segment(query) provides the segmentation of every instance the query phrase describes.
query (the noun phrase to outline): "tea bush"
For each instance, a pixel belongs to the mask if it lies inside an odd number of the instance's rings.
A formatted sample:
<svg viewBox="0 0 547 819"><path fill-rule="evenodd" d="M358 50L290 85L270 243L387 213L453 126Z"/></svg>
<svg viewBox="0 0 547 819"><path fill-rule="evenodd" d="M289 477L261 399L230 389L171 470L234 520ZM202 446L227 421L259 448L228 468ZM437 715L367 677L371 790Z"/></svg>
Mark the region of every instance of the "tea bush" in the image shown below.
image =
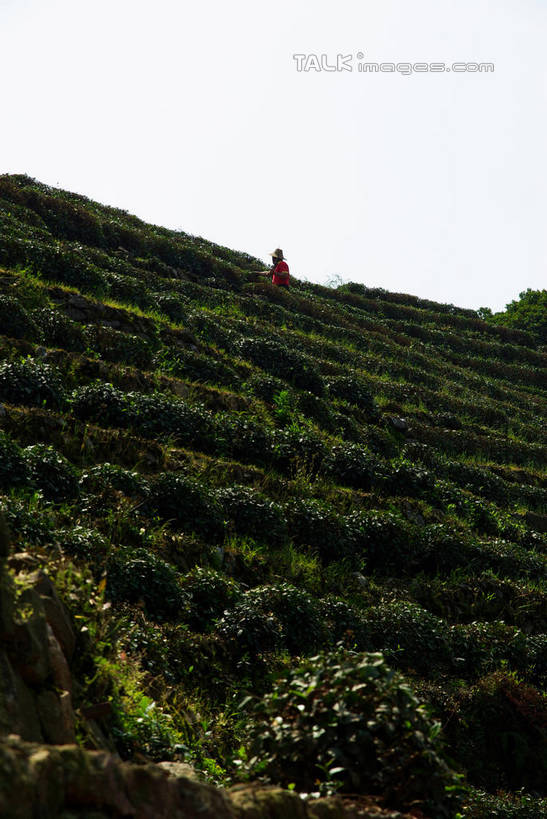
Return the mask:
<svg viewBox="0 0 547 819"><path fill-rule="evenodd" d="M340 650L334 653L322 654L287 672L275 685L275 690L256 703L253 710L254 720L249 729L249 771L253 777L260 776L285 787L292 782L298 791L332 791L339 785L344 791L352 793L382 793L388 806L403 809L420 807L426 814L441 817L453 816L458 801L451 791L458 781L443 759L443 749L438 733L438 727L401 676L389 668L380 654L357 655Z"/></svg>
<svg viewBox="0 0 547 819"><path fill-rule="evenodd" d="M184 618L192 628L198 631L203 631L207 628L228 609L233 607L241 597L241 592L237 583L218 571L196 567L184 578L183 585L184 592L188 595L188 607Z"/></svg>
<svg viewBox="0 0 547 819"><path fill-rule="evenodd" d="M148 339L108 327L92 326L87 330L88 336L88 346L99 352L104 360L130 365L145 369L151 366L153 358L153 346Z"/></svg>
<svg viewBox="0 0 547 819"><path fill-rule="evenodd" d="M365 448L356 444L347 443L331 447L322 464L322 471L337 482L341 484L363 490L370 489L378 474L378 468L377 459Z"/></svg>
<svg viewBox="0 0 547 819"><path fill-rule="evenodd" d="M271 459L278 468L285 471L298 466L304 465L310 470L317 470L326 455L327 449L321 437L313 431L295 422L289 425L276 428L272 435L272 450Z"/></svg>
<svg viewBox="0 0 547 819"><path fill-rule="evenodd" d="M28 467L31 482L41 490L47 499L57 502L73 499L77 496L79 492L77 472L70 462L52 447L42 444L35 444L24 449L22 453Z"/></svg>
<svg viewBox="0 0 547 819"><path fill-rule="evenodd" d="M77 352L84 352L89 345L91 337L88 330L70 319L57 309L44 307L33 311L32 317L41 331L44 343L49 346Z"/></svg>
<svg viewBox="0 0 547 819"><path fill-rule="evenodd" d="M224 532L224 523L220 507L213 493L208 491L201 483L184 473L161 473L151 481L149 494L145 508L151 515L160 515L163 519L172 523L177 527L189 532L193 531L207 539L217 542L223 538Z"/></svg>
<svg viewBox="0 0 547 819"><path fill-rule="evenodd" d="M317 649L325 639L325 630L319 616L319 609L316 601L305 592L285 583L280 584L257 587L245 593L239 603L230 611L226 612L219 624L219 633L232 644L237 654L246 650L252 654L259 654L283 647L292 654L297 655Z"/></svg>
<svg viewBox="0 0 547 819"><path fill-rule="evenodd" d="M298 545L305 546L317 551L324 561L338 560L354 552L353 530L348 526L344 518L334 512L323 502L317 500L300 498L294 498L286 504L285 510L291 539Z"/></svg>
<svg viewBox="0 0 547 819"><path fill-rule="evenodd" d="M173 567L150 551L121 546L110 555L107 566L107 582L106 591L108 598L114 602L126 601L136 603L142 600L150 616L161 619L165 618L169 619L178 617L187 605L188 599L179 582L177 574Z"/></svg>
<svg viewBox="0 0 547 819"><path fill-rule="evenodd" d="M472 687L456 696L451 706L452 716L447 725L447 737L450 744L466 768L471 782L489 790L525 788L547 796L547 696L531 686L518 680L512 675L503 671L498 671L487 676Z"/></svg>
<svg viewBox="0 0 547 819"><path fill-rule="evenodd" d="M130 425L132 417L126 396L123 392L107 382L99 381L95 383L76 388L73 392L71 398L72 413L80 420L98 422L105 426L124 427Z"/></svg>
<svg viewBox="0 0 547 819"><path fill-rule="evenodd" d="M344 400L357 407L362 411L371 419L377 418L378 414L378 409L372 395L366 385L355 376L335 376L327 379L326 386L330 397Z"/></svg>
<svg viewBox="0 0 547 819"><path fill-rule="evenodd" d="M16 361L0 363L0 398L10 403L18 403L28 406L46 406L60 409L65 401L65 392L59 371L53 366L36 361L30 357Z"/></svg>
<svg viewBox="0 0 547 819"><path fill-rule="evenodd" d="M283 343L274 339L252 338L241 338L236 343L236 350L241 357L249 360L260 368L281 379L288 382L301 389L307 390L321 397L324 393L324 386L323 379L313 363L306 356Z"/></svg>
<svg viewBox="0 0 547 819"><path fill-rule="evenodd" d="M30 479L29 470L21 449L18 444L14 441L2 430L0 430L0 488L7 489L18 486L28 484Z"/></svg>
<svg viewBox="0 0 547 819"><path fill-rule="evenodd" d="M255 490L242 486L236 485L228 488L217 490L216 497L223 511L224 517L233 521L237 533L241 535L247 535L257 540L267 542L273 546L278 546L287 539L287 524L281 507L277 504Z"/></svg>
<svg viewBox="0 0 547 819"><path fill-rule="evenodd" d="M60 529L55 532L55 540L60 546L63 552L72 557L89 562L95 570L102 568L108 551L108 544L104 537L97 531L80 525L77 525L70 528Z"/></svg>
<svg viewBox="0 0 547 819"><path fill-rule="evenodd" d="M222 412L215 415L215 441L217 449L220 453L252 463L265 464L270 460L273 444L273 431L255 422L245 415L229 412Z"/></svg>
<svg viewBox="0 0 547 819"><path fill-rule="evenodd" d="M421 673L426 673L434 666L445 666L451 657L452 646L449 629L443 620L417 605L406 601L397 601L390 603L382 603L366 611L363 615L367 636L375 650L381 650L397 664L405 668L412 668Z"/></svg>
<svg viewBox="0 0 547 819"><path fill-rule="evenodd" d="M183 349L163 348L154 356L154 366L161 371L190 381L208 383L229 386L237 386L239 379L235 370L220 360L196 351Z"/></svg>
<svg viewBox="0 0 547 819"><path fill-rule="evenodd" d="M41 341L41 336L40 327L36 322L34 317L19 303L18 299L11 296L0 294L0 333L11 338L22 339L26 339L30 341Z"/></svg>
<svg viewBox="0 0 547 819"><path fill-rule="evenodd" d="M148 490L148 482L137 472L133 470L129 470L119 465L106 462L95 466L82 472L80 479L80 486L87 491L101 491L106 487L112 488L129 496L137 496L145 494Z"/></svg>

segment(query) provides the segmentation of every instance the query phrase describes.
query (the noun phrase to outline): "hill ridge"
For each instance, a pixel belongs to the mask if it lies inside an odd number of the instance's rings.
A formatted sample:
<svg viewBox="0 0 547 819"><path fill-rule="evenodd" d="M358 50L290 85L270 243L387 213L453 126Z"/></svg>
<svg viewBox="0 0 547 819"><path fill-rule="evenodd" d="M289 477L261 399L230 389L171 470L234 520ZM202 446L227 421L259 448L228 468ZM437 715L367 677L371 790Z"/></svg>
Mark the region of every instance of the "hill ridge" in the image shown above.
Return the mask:
<svg viewBox="0 0 547 819"><path fill-rule="evenodd" d="M289 293L257 279L260 260L180 231L171 231L22 175L0 176L0 510L10 526L17 552L48 572L80 629L74 673L77 709L108 702L96 726L79 716L79 743L117 751L125 760L188 760L212 783L225 785L256 776L301 791L377 794L387 808L430 816L530 816L545 795L547 636L546 572L547 484L545 471L547 354L533 334L483 321L475 311L348 282L331 288L295 279ZM409 734L393 715L392 738L376 739L345 695L354 685L369 692L358 708L406 702ZM375 743L374 764L350 753L340 725L331 739L332 712L355 716L361 750ZM331 720L316 732L303 719L311 711ZM302 711L290 699L294 685L309 693ZM324 703L310 691L321 690L315 675L329 681ZM274 738L266 727L277 712L281 721ZM311 769L305 750L313 734L315 759ZM427 747L405 745L418 735L427 737ZM327 774L333 758L341 761L337 775ZM420 700L405 700L408 684ZM468 783L462 792L452 768Z"/></svg>

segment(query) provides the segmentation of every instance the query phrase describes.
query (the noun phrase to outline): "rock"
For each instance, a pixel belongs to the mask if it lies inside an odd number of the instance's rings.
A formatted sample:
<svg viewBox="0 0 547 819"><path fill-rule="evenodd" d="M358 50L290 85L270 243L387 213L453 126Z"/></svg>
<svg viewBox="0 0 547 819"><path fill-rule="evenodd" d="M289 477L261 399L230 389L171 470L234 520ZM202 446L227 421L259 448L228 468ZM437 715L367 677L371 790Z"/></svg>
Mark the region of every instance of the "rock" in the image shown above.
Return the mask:
<svg viewBox="0 0 547 819"><path fill-rule="evenodd" d="M408 423L406 419L401 417L392 416L390 419L391 424L396 430L404 432L408 431L409 429Z"/></svg>
<svg viewBox="0 0 547 819"><path fill-rule="evenodd" d="M58 596L55 586L44 572L40 570L28 578L39 594L43 605L46 619L57 639L66 658L70 661L74 653L76 642L76 635L69 615L64 605Z"/></svg>
<svg viewBox="0 0 547 819"><path fill-rule="evenodd" d="M63 692L63 699L53 690L44 690L38 695L36 700L39 719L43 734L46 742L59 745L73 743L75 739L72 711L69 692Z"/></svg>
<svg viewBox="0 0 547 819"><path fill-rule="evenodd" d="M157 763L161 768L167 771L170 776L177 777L185 777L199 782L200 777L194 767L186 762L169 761L162 761Z"/></svg>
<svg viewBox="0 0 547 819"><path fill-rule="evenodd" d="M27 588L20 595L17 601L17 608L19 619L15 626L7 644L7 649L11 661L24 680L31 685L38 686L44 683L50 672L47 630L47 623L43 606L39 595L33 588Z"/></svg>
<svg viewBox="0 0 547 819"><path fill-rule="evenodd" d="M5 651L0 651L0 736L15 732L27 741L43 741L34 695L15 671Z"/></svg>
<svg viewBox="0 0 547 819"><path fill-rule="evenodd" d="M51 627L48 622L47 627L49 660L53 682L58 689L72 693L72 678L67 660L55 635Z"/></svg>
<svg viewBox="0 0 547 819"><path fill-rule="evenodd" d="M0 403L0 418L3 418L7 416L7 411L4 405Z"/></svg>
<svg viewBox="0 0 547 819"><path fill-rule="evenodd" d="M307 819L310 815L306 809L306 805L298 795L277 787L266 787L253 784L249 785L237 786L230 790L230 797L240 816L250 819L298 819Z"/></svg>

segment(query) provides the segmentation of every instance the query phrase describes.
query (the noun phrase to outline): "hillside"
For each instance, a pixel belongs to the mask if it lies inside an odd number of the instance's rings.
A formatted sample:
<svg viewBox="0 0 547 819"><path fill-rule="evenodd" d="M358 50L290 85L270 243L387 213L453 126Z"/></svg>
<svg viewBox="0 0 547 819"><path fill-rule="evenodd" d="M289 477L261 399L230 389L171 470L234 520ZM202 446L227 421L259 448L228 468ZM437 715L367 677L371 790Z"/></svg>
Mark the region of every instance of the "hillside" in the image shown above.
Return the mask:
<svg viewBox="0 0 547 819"><path fill-rule="evenodd" d="M547 356L536 335L482 320L474 311L354 284L330 288L294 279L287 293L255 275L264 262L191 235L146 224L133 216L22 176L0 176L0 510L8 526L0 605L0 660L17 681L0 689L0 735L18 734L22 740L0 741L0 801L16 816L36 815L15 810L16 759L32 758L30 742L78 745L143 766L151 783L158 777L150 762L189 763L193 775L220 788L255 781L314 796L305 804L285 790L296 816L547 817L546 463ZM60 801L48 816L183 816L195 813L132 812L115 802L91 805L90 786L81 802ZM40 638L47 641L46 619L67 660L56 677L54 660L38 674ZM235 796L226 816L290 816L284 806L243 808ZM73 762L50 751L51 770L102 763ZM224 815L214 800L239 791L210 790L210 817ZM42 793L25 767L28 805ZM43 714L47 698L65 729ZM43 639L29 628L41 609ZM133 782L135 767L118 776Z"/></svg>

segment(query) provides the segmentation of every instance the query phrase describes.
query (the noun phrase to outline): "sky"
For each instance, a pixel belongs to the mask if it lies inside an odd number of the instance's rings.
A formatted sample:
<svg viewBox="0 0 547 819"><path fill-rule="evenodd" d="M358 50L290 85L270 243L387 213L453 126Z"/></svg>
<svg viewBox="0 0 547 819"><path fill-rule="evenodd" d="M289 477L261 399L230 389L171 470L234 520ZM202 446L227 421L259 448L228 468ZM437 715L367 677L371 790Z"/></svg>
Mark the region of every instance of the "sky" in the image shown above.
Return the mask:
<svg viewBox="0 0 547 819"><path fill-rule="evenodd" d="M268 261L268 252L281 246L293 275L320 283L338 278L472 308L487 306L498 311L525 289L546 287L547 139L546 79L547 3L537 0L285 0L267 4L254 0L153 0L0 0L0 173L20 173L129 211L145 220L203 237ZM453 64L493 64L493 70L453 70ZM359 70L366 63L377 63L381 70ZM442 62L452 70L442 72L430 66Z"/></svg>

